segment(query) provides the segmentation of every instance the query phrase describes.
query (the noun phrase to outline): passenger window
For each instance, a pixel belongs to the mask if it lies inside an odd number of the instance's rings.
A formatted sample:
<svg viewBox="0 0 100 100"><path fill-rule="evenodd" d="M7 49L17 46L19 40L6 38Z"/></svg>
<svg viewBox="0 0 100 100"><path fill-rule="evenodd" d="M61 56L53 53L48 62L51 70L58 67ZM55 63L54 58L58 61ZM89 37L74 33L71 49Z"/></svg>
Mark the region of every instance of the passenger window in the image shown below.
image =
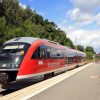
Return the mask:
<svg viewBox="0 0 100 100"><path fill-rule="evenodd" d="M73 57L68 57L68 64L74 63L73 62Z"/></svg>
<svg viewBox="0 0 100 100"><path fill-rule="evenodd" d="M32 59L36 59L40 58L40 47L36 49L32 56Z"/></svg>
<svg viewBox="0 0 100 100"><path fill-rule="evenodd" d="M50 53L51 49L48 45L47 47L47 51L46 49L47 57L48 58L50 58Z"/></svg>
<svg viewBox="0 0 100 100"><path fill-rule="evenodd" d="M40 46L40 47L36 49L36 50L32 56L32 59L36 59L40 58L44 59L55 58L53 59L59 58L60 59L64 58L64 56L63 51L56 48L43 45Z"/></svg>
<svg viewBox="0 0 100 100"><path fill-rule="evenodd" d="M33 59L37 59L42 58L43 59L47 58L46 50L46 46L42 45L41 46L37 48L35 52L33 53L32 58Z"/></svg>
<svg viewBox="0 0 100 100"><path fill-rule="evenodd" d="M63 51L61 50L57 50L57 56L59 59L63 59L64 57Z"/></svg>
<svg viewBox="0 0 100 100"><path fill-rule="evenodd" d="M47 57L46 50L46 46L42 45L41 47L40 45L40 58L46 58Z"/></svg>
<svg viewBox="0 0 100 100"><path fill-rule="evenodd" d="M50 57L55 59L56 57L57 59L57 49L53 47L51 47L50 56Z"/></svg>

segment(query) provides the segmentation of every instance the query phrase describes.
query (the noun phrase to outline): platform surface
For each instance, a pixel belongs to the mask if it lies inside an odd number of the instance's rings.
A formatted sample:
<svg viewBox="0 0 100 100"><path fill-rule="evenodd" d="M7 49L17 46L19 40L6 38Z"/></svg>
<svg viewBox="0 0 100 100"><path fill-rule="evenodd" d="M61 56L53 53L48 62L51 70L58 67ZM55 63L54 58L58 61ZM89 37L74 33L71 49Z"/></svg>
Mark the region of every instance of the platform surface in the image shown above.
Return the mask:
<svg viewBox="0 0 100 100"><path fill-rule="evenodd" d="M95 63L86 68L71 76L59 83L53 86L38 94L30 98L29 100L100 100L100 64L97 64Z"/></svg>

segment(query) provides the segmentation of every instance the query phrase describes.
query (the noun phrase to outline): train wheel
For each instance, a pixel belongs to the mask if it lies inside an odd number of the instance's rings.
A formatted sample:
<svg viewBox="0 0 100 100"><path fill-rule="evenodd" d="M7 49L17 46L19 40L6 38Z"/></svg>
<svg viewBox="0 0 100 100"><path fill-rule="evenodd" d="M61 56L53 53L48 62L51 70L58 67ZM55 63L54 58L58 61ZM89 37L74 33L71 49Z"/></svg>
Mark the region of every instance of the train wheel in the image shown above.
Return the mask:
<svg viewBox="0 0 100 100"><path fill-rule="evenodd" d="M0 82L1 84L5 84L10 81L10 78L8 74L6 73L0 73Z"/></svg>

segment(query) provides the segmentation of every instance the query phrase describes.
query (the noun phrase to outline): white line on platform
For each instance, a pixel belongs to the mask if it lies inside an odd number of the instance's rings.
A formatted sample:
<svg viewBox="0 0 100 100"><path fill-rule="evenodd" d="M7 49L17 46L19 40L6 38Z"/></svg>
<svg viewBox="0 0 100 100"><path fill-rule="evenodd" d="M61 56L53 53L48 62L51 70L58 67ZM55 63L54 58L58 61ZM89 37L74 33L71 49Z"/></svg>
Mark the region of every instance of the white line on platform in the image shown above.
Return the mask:
<svg viewBox="0 0 100 100"><path fill-rule="evenodd" d="M45 90L54 85L60 82L69 77L78 72L92 64L92 63L85 65L76 69L72 70L60 75L47 80L45 80L49 83L48 84L44 84L44 86L40 87L41 88L36 91L34 91L30 94L20 99L21 100L25 100L29 99L34 96Z"/></svg>

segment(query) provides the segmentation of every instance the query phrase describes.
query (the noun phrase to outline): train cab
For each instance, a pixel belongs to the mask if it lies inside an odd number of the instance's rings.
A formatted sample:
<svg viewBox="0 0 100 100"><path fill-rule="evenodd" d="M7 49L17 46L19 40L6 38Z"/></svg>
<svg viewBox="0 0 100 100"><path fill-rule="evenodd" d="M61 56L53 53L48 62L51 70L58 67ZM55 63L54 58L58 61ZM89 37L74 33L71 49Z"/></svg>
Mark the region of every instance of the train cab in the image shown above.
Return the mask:
<svg viewBox="0 0 100 100"><path fill-rule="evenodd" d="M32 41L30 37L29 39L31 40L28 42L27 41L25 38L14 38L16 39L12 39L3 44L0 51L0 82L3 83L14 81L15 81L20 67L22 61L28 50L30 46L30 42Z"/></svg>

